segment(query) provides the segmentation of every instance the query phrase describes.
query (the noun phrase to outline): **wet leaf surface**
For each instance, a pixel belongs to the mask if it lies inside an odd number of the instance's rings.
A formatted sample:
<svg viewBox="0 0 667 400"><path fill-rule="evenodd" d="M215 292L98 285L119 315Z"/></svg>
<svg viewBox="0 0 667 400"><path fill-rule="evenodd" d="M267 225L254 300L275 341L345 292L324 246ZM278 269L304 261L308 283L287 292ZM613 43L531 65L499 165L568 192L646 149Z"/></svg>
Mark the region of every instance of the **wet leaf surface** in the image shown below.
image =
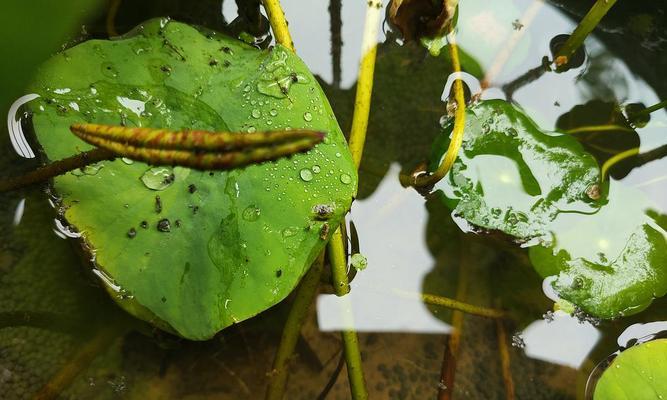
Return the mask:
<svg viewBox="0 0 667 400"><path fill-rule="evenodd" d="M667 243L664 229L649 215L655 208L640 191L626 187L615 180L600 189L598 164L572 136L542 131L518 109L503 101L491 100L476 104L468 111L466 133L461 153L449 176L436 186L459 226L466 231L499 231L530 248L531 261L540 275L547 277L560 296L574 303L586 312L598 317L609 318L636 313L647 307L654 298L667 293ZM446 126L444 133L436 143L432 160L434 167L446 149L451 126Z"/></svg>
<svg viewBox="0 0 667 400"><path fill-rule="evenodd" d="M632 347L620 353L603 373L595 388L593 399L598 400L649 399L661 399L667 396L667 339L657 339Z"/></svg>
<svg viewBox="0 0 667 400"><path fill-rule="evenodd" d="M343 137L327 101L312 75L298 58L280 46L264 52L219 34L201 33L190 26L162 19L148 22L121 40L85 42L56 56L41 68L32 89L42 96L31 105L36 135L48 159L59 159L91 147L67 132L69 125L84 122L175 129L189 128L217 131L259 131L300 127L327 132L326 142L303 155L240 170L211 173L175 167L161 183L144 184L149 165L138 162L104 162L91 172L56 177L52 186L61 199L65 219L79 231L95 257L96 265L121 304L135 314L192 339L207 339L226 326L248 318L279 302L291 291L326 242L319 237L323 225L335 226L346 212L356 191L356 173ZM325 221L315 218L313 208L324 203L333 210Z"/></svg>

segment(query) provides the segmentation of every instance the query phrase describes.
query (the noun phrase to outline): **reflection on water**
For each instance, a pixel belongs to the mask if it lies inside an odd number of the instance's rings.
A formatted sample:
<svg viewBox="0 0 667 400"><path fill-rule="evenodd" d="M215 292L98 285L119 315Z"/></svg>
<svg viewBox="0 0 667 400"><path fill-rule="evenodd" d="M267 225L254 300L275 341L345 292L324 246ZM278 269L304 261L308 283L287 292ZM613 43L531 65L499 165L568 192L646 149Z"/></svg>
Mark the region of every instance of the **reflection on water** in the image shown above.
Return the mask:
<svg viewBox="0 0 667 400"><path fill-rule="evenodd" d="M401 168L394 164L371 197L354 202L351 215L361 239L361 252L367 259L370 267L357 273L351 285L352 289L347 297L352 306L355 329L365 332L391 332L446 333L451 330L450 325L436 318L419 299L409 300L398 291L417 294L422 292L422 280L431 269L434 261L426 245L425 225L428 214L422 197L412 190L402 188L396 177ZM342 308L347 301L332 295L321 294L317 300L318 324L321 330L326 331L346 329Z"/></svg>
<svg viewBox="0 0 667 400"><path fill-rule="evenodd" d="M521 336L526 347L508 349L518 398L541 399L580 397L592 367L631 341L666 330L665 302L661 300L640 314L595 326L557 311L551 321L541 318L559 298L552 290L542 291L541 279L532 268L525 252L501 238L462 233L452 221L448 208L401 187L397 176L428 157L432 140L437 136L451 80L446 54L436 60L414 45L401 46L387 26L380 35L372 115L361 174L361 189L350 216L358 231L361 253L368 258L368 267L356 274L345 302L331 294L320 293L298 343L287 398L313 400L330 381L334 383L328 398L349 399L346 374L334 375L342 346L335 331L348 327L341 308L350 305L355 329L359 331L367 381L372 398L411 399L435 398L442 387L440 370L452 332L460 333L460 347L454 364L453 397L476 399L505 398L496 321L465 315L456 327L451 311L413 299L422 292L451 297L484 307L501 307L511 312L504 328ZM89 343L90 332L122 314L90 276L84 276L77 253L51 232L55 214L37 189L25 195L0 194L0 295L0 322L10 312L55 314L57 320L74 319L72 325L84 332L26 327L0 329L0 389L10 398L26 398L68 364L82 343ZM255 318L229 328L209 342L197 343L182 341L144 326L99 350L96 361L85 369L65 393L70 398L188 398L263 398L266 379L290 302L285 302ZM538 0L496 2L465 0L459 13L458 36L468 86L476 94L479 81L496 63L511 37L518 37L507 60L483 93L483 98L507 98L501 87L536 66L549 51L550 38L571 31L576 23L562 9ZM636 102L653 105L667 94L655 91L656 83L646 81L600 39L592 37L586 41L587 61L583 66L561 74L548 73L514 91L512 99L545 130L555 129L558 119L580 105L599 100L621 104ZM329 2L282 0L298 53L321 80L344 131L350 124L366 3L354 0L341 1L342 35L340 86L334 83ZM667 212L664 158L634 167L618 182L644 192L661 213ZM36 97L28 94L17 101L8 112L8 135L0 139L3 169L14 168L10 144L22 158L36 156L22 130L20 105ZM665 146L666 111L653 112L649 125L636 129L642 153ZM168 9L122 2L119 27L124 14L130 26ZM502 160L487 158L483 175L502 175L509 186L520 180ZM225 0L221 10L228 22L236 17L235 1ZM133 113L142 112L142 102L119 97L118 101ZM57 236L77 236L56 219ZM499 190L493 199L504 204L515 201ZM213 11L219 12L220 2L205 2ZM580 248L580 254L595 254L594 248ZM576 248L577 234L568 238ZM201 21L214 20L202 12ZM619 218L614 226L626 229ZM453 361L445 356L445 367Z"/></svg>

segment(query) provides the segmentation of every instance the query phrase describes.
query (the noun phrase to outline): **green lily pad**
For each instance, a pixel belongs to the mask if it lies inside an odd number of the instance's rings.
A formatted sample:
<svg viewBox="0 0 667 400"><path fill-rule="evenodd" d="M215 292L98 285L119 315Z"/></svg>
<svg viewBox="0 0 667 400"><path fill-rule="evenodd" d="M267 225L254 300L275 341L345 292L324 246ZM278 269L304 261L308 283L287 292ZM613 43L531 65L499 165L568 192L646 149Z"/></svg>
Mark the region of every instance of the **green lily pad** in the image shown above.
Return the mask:
<svg viewBox="0 0 667 400"><path fill-rule="evenodd" d="M499 231L530 248L529 254L534 267L543 278L551 277L550 283L561 297L575 304L588 313L601 318L609 318L636 313L646 308L653 299L667 293L667 235L651 214L655 208L640 191L624 187L613 180L605 197L599 187L599 168L592 156L571 136L543 132L524 114L506 102L493 100L481 102L467 111L466 134L461 152L449 175L438 184L443 200L453 211L454 218L464 230ZM435 147L432 167L436 166L448 145L449 125Z"/></svg>
<svg viewBox="0 0 667 400"><path fill-rule="evenodd" d="M120 159L53 179L53 192L59 196L64 219L77 230L94 260L98 272L121 305L134 314L191 339L207 339L225 327L259 313L287 297L325 244L320 232L325 225L336 226L347 211L356 192L357 174L344 138L322 90L301 60L282 46L263 51L214 32L202 32L187 25L163 19L149 21L124 38L110 41L91 40L56 55L41 68L31 89L42 96L31 104L35 134L48 160L60 159L91 148L68 131L69 124L87 122L182 129L187 128L239 131L305 128L327 132L326 141L307 153L278 161L227 172L203 172L177 167L169 173L155 173L147 164ZM332 211L324 222L312 209L325 203ZM160 183L155 177L166 176Z"/></svg>
<svg viewBox="0 0 667 400"><path fill-rule="evenodd" d="M497 230L523 241L534 239L543 239L548 232L548 227L560 214L577 212L582 213L595 211L597 206L586 193L596 186L599 179L599 168L593 157L585 152L577 141L568 136L542 132L528 117L508 103L498 100L482 101L467 111L464 141L459 156L447 178L442 180L437 188L443 191L457 221L486 230ZM434 145L431 168L436 168L447 147L452 127L450 123Z"/></svg>
<svg viewBox="0 0 667 400"><path fill-rule="evenodd" d="M667 397L667 339L657 339L632 347L620 353L603 373L596 385L593 400L660 399Z"/></svg>

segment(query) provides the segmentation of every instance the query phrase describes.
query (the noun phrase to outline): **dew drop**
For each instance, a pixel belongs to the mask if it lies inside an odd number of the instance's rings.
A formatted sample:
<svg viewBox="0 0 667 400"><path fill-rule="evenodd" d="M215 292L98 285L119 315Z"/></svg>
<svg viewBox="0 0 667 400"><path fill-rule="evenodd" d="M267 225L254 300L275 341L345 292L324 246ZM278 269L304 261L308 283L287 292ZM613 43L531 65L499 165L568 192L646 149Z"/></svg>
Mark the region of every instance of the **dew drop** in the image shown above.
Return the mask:
<svg viewBox="0 0 667 400"><path fill-rule="evenodd" d="M350 184L352 180L350 175L346 174L341 174L340 177L340 181L344 184Z"/></svg>
<svg viewBox="0 0 667 400"><path fill-rule="evenodd" d="M308 122L312 121L312 114L309 112L305 112L303 115L304 120Z"/></svg>
<svg viewBox="0 0 667 400"><path fill-rule="evenodd" d="M124 163L128 165L132 165L134 162L133 160L125 157L122 157L121 159L123 162Z"/></svg>
<svg viewBox="0 0 667 400"><path fill-rule="evenodd" d="M298 228L296 227L286 227L288 228L284 228L281 232L282 237L285 238L291 237L295 236L298 232Z"/></svg>
<svg viewBox="0 0 667 400"><path fill-rule="evenodd" d="M250 205L243 211L242 216L244 220L251 222L257 221L260 217L261 211L259 207L255 205Z"/></svg>
<svg viewBox="0 0 667 400"><path fill-rule="evenodd" d="M314 165L311 169L313 173L319 174L321 170L321 169L318 165Z"/></svg>
<svg viewBox="0 0 667 400"><path fill-rule="evenodd" d="M261 111L258 109L253 109L251 113L251 116L256 119L260 118L261 116Z"/></svg>
<svg viewBox="0 0 667 400"><path fill-rule="evenodd" d="M275 115L276 117L278 113L276 109L272 109L271 111L270 109L270 115L275 117Z"/></svg>
<svg viewBox="0 0 667 400"><path fill-rule="evenodd" d="M168 167L154 167L149 169L141 176L141 180L148 189L159 191L166 189L174 182L175 177L172 168Z"/></svg>
<svg viewBox="0 0 667 400"><path fill-rule="evenodd" d="M256 128L254 126L250 126L249 128L248 126L247 132L250 133L256 132Z"/></svg>
<svg viewBox="0 0 667 400"><path fill-rule="evenodd" d="M301 170L299 174L302 180L307 182L312 180L313 179L313 175L311 170L307 168L305 168Z"/></svg>

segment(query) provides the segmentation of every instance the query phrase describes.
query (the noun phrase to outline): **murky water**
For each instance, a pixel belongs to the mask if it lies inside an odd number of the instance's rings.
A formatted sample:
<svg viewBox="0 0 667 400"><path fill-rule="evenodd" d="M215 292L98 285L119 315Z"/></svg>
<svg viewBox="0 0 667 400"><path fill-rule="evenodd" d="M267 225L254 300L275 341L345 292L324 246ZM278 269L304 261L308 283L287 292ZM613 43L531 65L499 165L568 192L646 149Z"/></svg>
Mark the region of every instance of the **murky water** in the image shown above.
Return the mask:
<svg viewBox="0 0 667 400"><path fill-rule="evenodd" d="M385 22L379 40L371 116L361 169L359 194L348 217L369 266L355 275L346 305L325 286L319 294L304 327L291 367L286 399L345 399L350 397L339 331L351 327L340 308L351 305L354 329L358 331L368 389L372 399L501 399L513 397L519 399L583 399L591 370L628 341L667 329L666 299L657 299L644 312L602 323L583 315L552 311L557 296L533 269L527 250L497 235L474 234L455 222L443 202L402 187L398 175L410 172L427 158L438 134L451 82L446 56L434 58L416 44L403 44ZM106 295L101 281L87 270L69 230L58 219L49 195L38 188L0 194L0 399L30 398L65 381L61 397L73 399L263 399L283 324L290 307L289 299L256 317L230 327L207 342L187 342L131 319ZM610 104L654 104L667 97L667 87L661 73L667 68L665 2L637 5L620 3L586 42L587 60L583 66L563 73L545 73L532 82L511 84L550 55L549 42L554 36L572 31L587 7L576 1L499 1L465 0L460 3L457 38L462 53L478 71L469 71L465 81L473 94L480 93L479 70L491 80L480 98L512 100L546 131L608 122ZM298 54L319 78L344 132L350 129L366 2L345 0L341 5L342 27L331 27L328 1L283 0ZM658 213L667 213L664 148L667 143L667 111L652 112L650 122L633 136L586 137L587 149L639 147L640 152L659 155L641 162L620 165L610 173L612 181L641 192L656 205ZM193 8L186 2L149 2L139 7L125 0L120 6L116 27L121 34L147 18L165 15L218 30L237 16L234 2L205 1ZM21 98L9 112L8 133L0 138L2 176L19 174L36 166L37 149L22 132L20 103L34 99L35 95ZM419 293L447 296L480 306L507 309L512 318L505 323L422 303ZM164 189L169 170L160 168L147 175L144 183L153 189ZM87 23L88 34L104 39L104 21ZM300 171L302 181L312 180L320 166ZM342 48L331 48L331 37L340 28ZM261 209L250 206L242 218L258 219ZM610 240L626 232L609 232ZM344 185L351 177L339 177Z"/></svg>

